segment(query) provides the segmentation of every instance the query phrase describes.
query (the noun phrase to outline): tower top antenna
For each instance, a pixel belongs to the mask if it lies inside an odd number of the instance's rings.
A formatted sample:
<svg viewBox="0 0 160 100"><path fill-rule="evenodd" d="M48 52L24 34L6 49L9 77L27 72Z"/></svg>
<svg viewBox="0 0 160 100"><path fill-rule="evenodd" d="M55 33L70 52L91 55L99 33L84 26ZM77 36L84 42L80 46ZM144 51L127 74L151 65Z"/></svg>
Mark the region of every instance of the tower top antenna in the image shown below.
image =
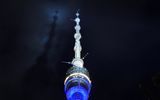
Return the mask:
<svg viewBox="0 0 160 100"><path fill-rule="evenodd" d="M80 17L79 11L79 9L76 14L76 18L73 20L76 22L76 26L74 27L76 32L74 35L75 41L74 49L75 55L74 59L72 60L72 64L79 67L83 67L83 63L84 64L82 57L81 59L81 53L82 47L80 41L81 37L80 28L81 30L80 24L80 20L79 15Z"/></svg>
<svg viewBox="0 0 160 100"><path fill-rule="evenodd" d="M80 9L78 9L76 15L78 17L79 17L79 13Z"/></svg>

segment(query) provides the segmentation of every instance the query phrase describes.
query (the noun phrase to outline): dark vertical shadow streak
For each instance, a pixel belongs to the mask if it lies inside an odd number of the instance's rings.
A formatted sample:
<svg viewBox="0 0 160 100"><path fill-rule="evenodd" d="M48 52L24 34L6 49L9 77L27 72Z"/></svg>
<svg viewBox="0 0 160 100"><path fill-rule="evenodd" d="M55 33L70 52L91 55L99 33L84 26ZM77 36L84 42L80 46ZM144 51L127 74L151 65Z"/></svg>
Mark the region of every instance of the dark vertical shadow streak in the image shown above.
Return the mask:
<svg viewBox="0 0 160 100"><path fill-rule="evenodd" d="M23 96L25 100L31 100L32 97L35 97L33 93L38 93L36 92L40 93L43 93L44 90L45 92L45 90L49 85L53 84L53 80L52 80L54 76L53 75L53 74L48 72L51 71L47 68L49 68L48 65L48 58L47 56L51 47L52 47L52 41L55 34L56 22L58 18L57 13L58 15L58 11L55 11L55 15L53 16L53 20L54 19L51 27L52 27L48 37L48 41L46 43L44 47L45 47L44 51L43 52L37 59L35 64L27 71L25 76L23 82L24 95ZM41 92L39 92L40 90ZM40 95L42 94L38 94Z"/></svg>

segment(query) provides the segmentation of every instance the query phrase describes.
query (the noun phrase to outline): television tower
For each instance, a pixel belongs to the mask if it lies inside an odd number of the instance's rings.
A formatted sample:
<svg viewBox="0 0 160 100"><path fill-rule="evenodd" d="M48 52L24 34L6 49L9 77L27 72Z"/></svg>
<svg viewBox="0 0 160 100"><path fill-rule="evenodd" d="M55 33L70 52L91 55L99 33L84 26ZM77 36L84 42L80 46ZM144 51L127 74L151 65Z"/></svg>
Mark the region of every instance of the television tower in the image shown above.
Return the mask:
<svg viewBox="0 0 160 100"><path fill-rule="evenodd" d="M84 69L84 62L82 57L81 59L81 51L82 49L80 41L81 37L80 30L81 28L79 23L80 23L79 13L77 11L76 16L77 17L73 20L76 22L76 26L74 27L76 31L75 35L74 33L75 43L74 48L75 56L72 61L73 62L65 62L71 65L72 67L67 71L66 76L64 83L64 92L65 90L67 100L88 100L90 91L91 89L91 81L89 77L89 73L85 67Z"/></svg>

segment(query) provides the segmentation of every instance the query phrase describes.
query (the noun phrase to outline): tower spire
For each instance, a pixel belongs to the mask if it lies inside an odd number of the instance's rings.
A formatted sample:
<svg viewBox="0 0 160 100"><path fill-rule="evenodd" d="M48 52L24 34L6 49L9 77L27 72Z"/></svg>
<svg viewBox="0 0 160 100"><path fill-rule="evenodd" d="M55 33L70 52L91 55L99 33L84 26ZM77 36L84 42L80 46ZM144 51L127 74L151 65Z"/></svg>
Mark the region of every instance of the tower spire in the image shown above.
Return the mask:
<svg viewBox="0 0 160 100"><path fill-rule="evenodd" d="M73 60L72 59L72 64L79 67L83 67L83 63L84 64L82 57L81 59L81 53L82 47L80 42L81 36L80 30L81 28L79 22L80 24L80 20L79 15L80 15L78 11L77 10L76 17L74 20L76 22L76 26L74 27L76 31L75 35L74 33L75 43L74 48L75 56Z"/></svg>
<svg viewBox="0 0 160 100"><path fill-rule="evenodd" d="M83 58L81 58L81 51L82 49L80 41L81 37L80 30L81 28L79 23L80 23L79 13L77 11L76 15L76 18L73 20L76 22L76 26L74 27L76 31L75 35L74 33L75 42L74 49L75 55L71 63L69 61L69 64L73 65L71 66L73 67L69 68L66 74L66 77L64 81L64 90L66 94L67 100L88 100L90 91L91 89L91 81L90 79L88 70L83 66L84 62L83 63Z"/></svg>

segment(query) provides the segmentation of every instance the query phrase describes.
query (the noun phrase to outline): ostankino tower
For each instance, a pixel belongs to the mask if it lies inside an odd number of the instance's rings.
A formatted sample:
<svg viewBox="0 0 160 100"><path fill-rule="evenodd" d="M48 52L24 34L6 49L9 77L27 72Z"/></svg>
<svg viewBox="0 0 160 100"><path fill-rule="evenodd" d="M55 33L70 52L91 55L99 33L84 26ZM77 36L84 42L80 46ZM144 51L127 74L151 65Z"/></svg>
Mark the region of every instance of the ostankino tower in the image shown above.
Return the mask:
<svg viewBox="0 0 160 100"><path fill-rule="evenodd" d="M81 37L80 30L81 28L79 23L80 23L79 13L77 11L76 16L77 17L73 20L76 22L76 26L75 27L76 33L74 35L75 40L75 44L74 48L75 56L72 61L72 62L68 63L73 66L67 71L66 76L64 83L64 92L65 90L67 100L88 100L90 91L91 89L91 81L89 77L89 73L85 67L84 69L84 62L82 57L81 59L81 51L82 49L80 41Z"/></svg>

